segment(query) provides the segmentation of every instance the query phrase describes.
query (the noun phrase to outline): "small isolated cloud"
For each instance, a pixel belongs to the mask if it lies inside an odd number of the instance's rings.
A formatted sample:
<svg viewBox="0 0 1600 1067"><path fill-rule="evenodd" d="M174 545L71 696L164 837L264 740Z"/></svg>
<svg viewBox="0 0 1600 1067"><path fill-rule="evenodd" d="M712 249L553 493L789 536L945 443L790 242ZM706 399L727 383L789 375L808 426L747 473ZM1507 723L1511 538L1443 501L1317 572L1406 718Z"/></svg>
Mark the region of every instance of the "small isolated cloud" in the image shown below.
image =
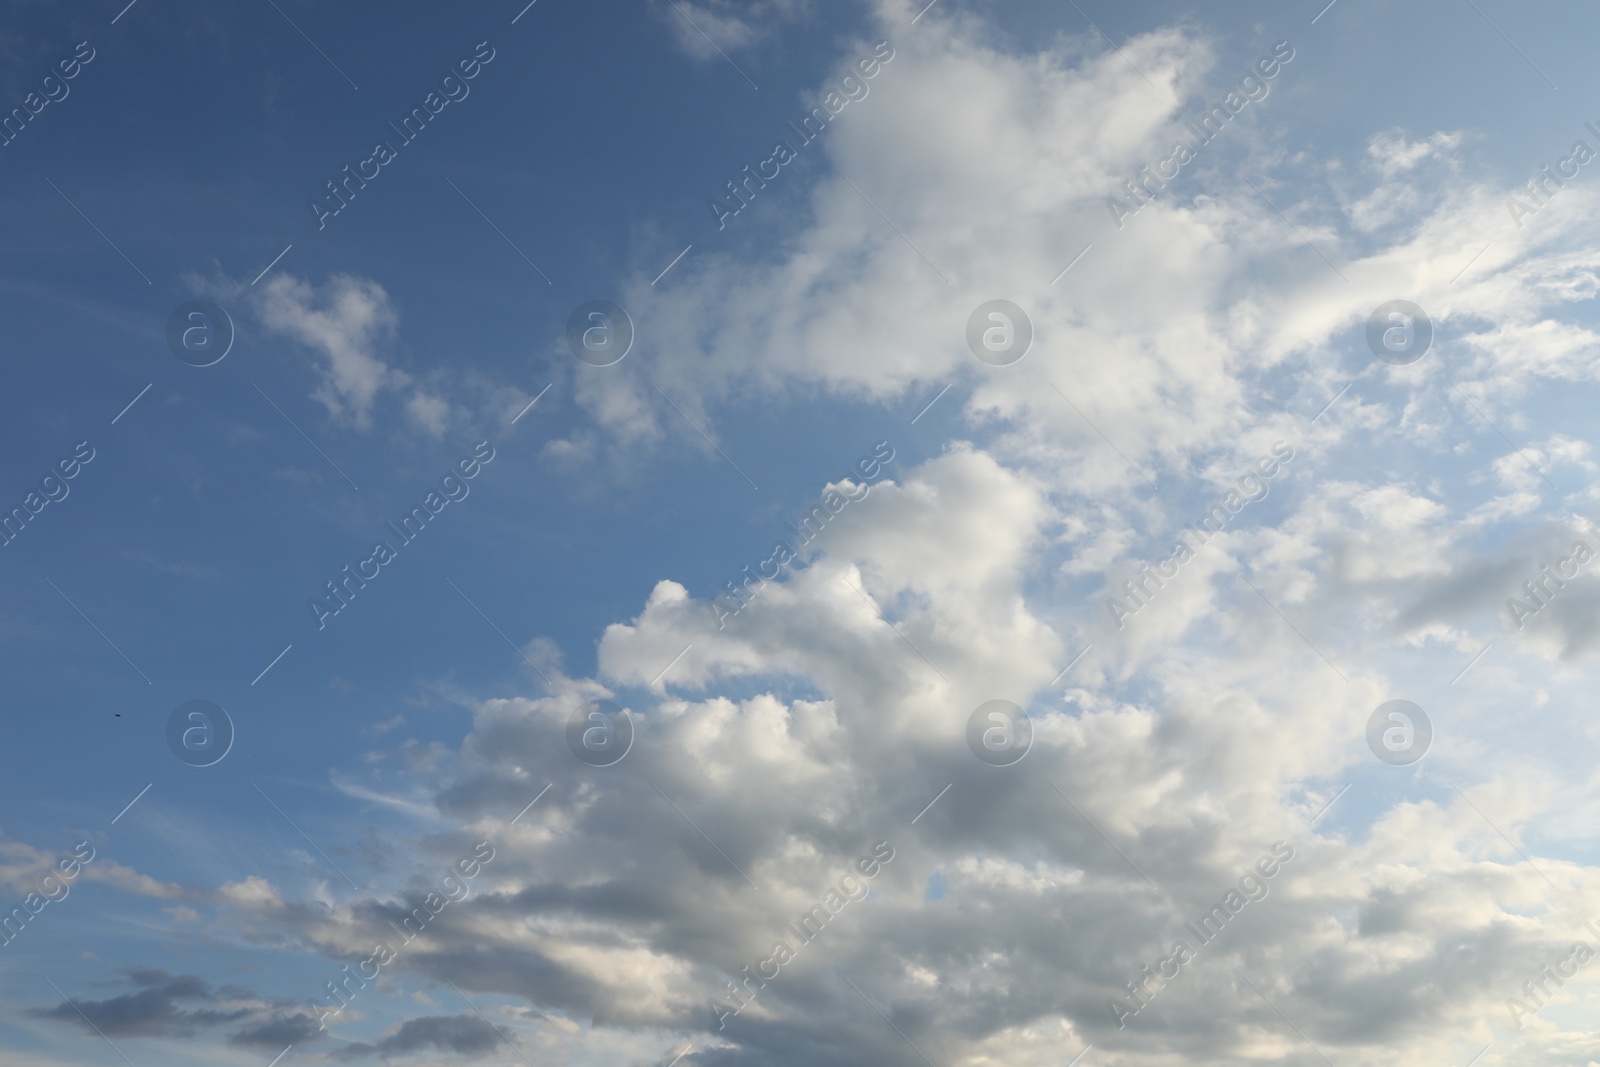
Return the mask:
<svg viewBox="0 0 1600 1067"><path fill-rule="evenodd" d="M809 7L807 0L755 0L738 4L732 0L669 0L668 5L659 8L660 16L668 22L680 47L691 56L701 60L721 59L721 54L747 48L769 38L782 27L803 17Z"/></svg>
<svg viewBox="0 0 1600 1067"><path fill-rule="evenodd" d="M444 398L418 390L407 403L407 412L415 423L432 437L441 438L449 424L450 405Z"/></svg>
<svg viewBox="0 0 1600 1067"><path fill-rule="evenodd" d="M1367 149L1368 162L1385 178L1392 178L1401 173L1411 170L1429 158L1448 156L1463 140L1462 133L1440 131L1427 138L1412 141L1402 130L1393 129L1374 135L1369 141Z"/></svg>
<svg viewBox="0 0 1600 1067"><path fill-rule="evenodd" d="M220 898L230 903L248 908L274 908L282 905L282 901L276 889L261 876L252 875L239 882L227 883L218 888L217 894Z"/></svg>
<svg viewBox="0 0 1600 1067"><path fill-rule="evenodd" d="M278 274L267 282L257 302L257 311L265 327L315 350L323 359L318 369L322 381L312 395L337 419L346 419L360 429L369 428L374 401L383 389L403 387L411 379L404 372L388 366L379 351L393 340L399 319L386 290L377 282L348 275L336 275L320 290L307 281L288 274Z"/></svg>

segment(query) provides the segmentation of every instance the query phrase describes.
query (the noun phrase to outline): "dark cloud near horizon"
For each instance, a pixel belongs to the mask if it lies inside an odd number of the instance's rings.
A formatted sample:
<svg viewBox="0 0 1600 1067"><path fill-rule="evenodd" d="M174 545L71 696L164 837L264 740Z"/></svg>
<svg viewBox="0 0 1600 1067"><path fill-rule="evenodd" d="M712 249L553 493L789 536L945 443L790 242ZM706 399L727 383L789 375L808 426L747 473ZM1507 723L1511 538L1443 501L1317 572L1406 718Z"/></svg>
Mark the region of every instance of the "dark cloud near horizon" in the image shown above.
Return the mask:
<svg viewBox="0 0 1600 1067"><path fill-rule="evenodd" d="M322 1032L313 1016L307 1013L300 1013L275 1015L262 1021L245 1026L229 1039L229 1044L233 1046L279 1050L288 1045L304 1045L319 1038Z"/></svg>
<svg viewBox="0 0 1600 1067"><path fill-rule="evenodd" d="M46 1009L31 1009L30 1015L79 1025L89 1034L101 1033L107 1037L133 1036L191 1037L200 1029L236 1021L250 1015L249 1009L222 1010L187 1006L185 1002L210 1002L217 998L200 977L189 975L174 976L160 969L132 968L124 972L130 981L141 988L136 992L122 994L102 1000L77 999Z"/></svg>
<svg viewBox="0 0 1600 1067"><path fill-rule="evenodd" d="M337 1054L339 1059L350 1060L376 1055L385 1059L431 1049L465 1055L480 1055L491 1051L503 1038L498 1031L478 1016L463 1014L454 1016L428 1016L407 1020L393 1033L374 1043L357 1042L347 1046Z"/></svg>

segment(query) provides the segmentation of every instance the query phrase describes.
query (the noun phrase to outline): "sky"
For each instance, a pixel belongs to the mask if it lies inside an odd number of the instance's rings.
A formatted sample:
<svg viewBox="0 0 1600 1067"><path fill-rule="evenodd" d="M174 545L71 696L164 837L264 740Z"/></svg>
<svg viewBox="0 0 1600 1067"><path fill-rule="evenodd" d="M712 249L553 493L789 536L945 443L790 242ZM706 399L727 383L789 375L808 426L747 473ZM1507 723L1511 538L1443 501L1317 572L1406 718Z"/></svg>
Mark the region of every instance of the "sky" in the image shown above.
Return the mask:
<svg viewBox="0 0 1600 1067"><path fill-rule="evenodd" d="M958 0L516 0L480 4L5 0L0 25L0 665L0 1059L9 1067L411 1065L1086 1067L1600 1065L1600 803L1592 693L1600 647L1600 321L1600 96L1587 6L1498 0L1003 4Z"/></svg>

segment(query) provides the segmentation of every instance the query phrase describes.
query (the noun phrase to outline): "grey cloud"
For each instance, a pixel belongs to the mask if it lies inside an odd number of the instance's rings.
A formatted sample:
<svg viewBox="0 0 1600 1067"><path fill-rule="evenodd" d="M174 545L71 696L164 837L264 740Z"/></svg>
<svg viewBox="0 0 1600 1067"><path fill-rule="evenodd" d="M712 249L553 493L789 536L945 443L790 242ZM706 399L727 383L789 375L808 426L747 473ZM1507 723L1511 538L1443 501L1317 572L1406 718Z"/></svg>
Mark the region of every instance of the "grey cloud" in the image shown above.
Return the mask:
<svg viewBox="0 0 1600 1067"><path fill-rule="evenodd" d="M31 1015L76 1025L92 1035L98 1030L108 1036L149 1036L190 1037L199 1030L244 1018L250 1013L245 1009L223 1010L188 1006L185 1002L214 1000L215 996L200 978L193 976L172 976L161 970L135 968L125 973L140 990L101 1000L75 999L48 1009L32 1009Z"/></svg>
<svg viewBox="0 0 1600 1067"><path fill-rule="evenodd" d="M244 1047L270 1049L276 1052L289 1045L305 1045L323 1036L314 1016L303 1012L286 1014L276 1014L262 1021L245 1026L229 1038L229 1044Z"/></svg>
<svg viewBox="0 0 1600 1067"><path fill-rule="evenodd" d="M374 1043L357 1042L346 1046L337 1053L339 1059L358 1059L376 1055L385 1059L430 1050L436 1050L470 1056L479 1056L490 1051L504 1039L490 1024L473 1013L453 1016L428 1016L407 1020L393 1033Z"/></svg>

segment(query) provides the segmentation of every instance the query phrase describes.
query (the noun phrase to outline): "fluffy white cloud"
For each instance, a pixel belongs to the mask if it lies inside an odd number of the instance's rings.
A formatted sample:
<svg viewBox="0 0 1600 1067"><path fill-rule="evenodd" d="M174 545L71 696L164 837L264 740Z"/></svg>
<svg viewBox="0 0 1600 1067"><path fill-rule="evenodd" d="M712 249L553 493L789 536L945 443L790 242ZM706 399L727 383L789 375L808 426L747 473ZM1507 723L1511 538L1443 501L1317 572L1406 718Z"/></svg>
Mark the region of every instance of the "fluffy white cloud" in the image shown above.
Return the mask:
<svg viewBox="0 0 1600 1067"><path fill-rule="evenodd" d="M801 565L766 587L719 631L711 607L671 581L659 584L637 618L606 631L596 680L553 675L549 695L484 701L439 803L464 828L422 844L437 863L480 834L497 847L471 901L449 906L397 962L400 974L435 978L585 1020L647 1049L696 1044L704 1053L806 1063L813 1055L901 1057L901 1040L843 979L849 979L920 1046L960 1065L1071 1056L1086 1042L1127 1064L1254 1055L1294 1062L1310 1054L1248 981L1326 1052L1397 1064L1450 1057L1457 1034L1502 1046L1490 1062L1537 1060L1555 1046L1589 1047L1561 1013L1584 1010L1584 988L1572 984L1524 1031L1512 1031L1505 1003L1544 960L1560 958L1600 907L1579 863L1539 854L1536 869L1511 848L1544 813L1583 795L1583 780L1531 780L1516 772L1393 801L1360 740L1367 710L1391 694L1377 666L1347 661L1344 683L1254 594L1212 589L1210 610L1141 650L1131 671L1113 646L1082 660L1064 689L1049 684L1074 644L1039 615L1049 607L1037 584L1056 514L1038 481L964 445L879 485L824 528ZM1355 514L1375 530L1451 553L1440 505L1391 486L1321 495L1304 486L1278 532L1241 533L1209 553L1265 569L1261 587L1293 613L1346 587L1438 580L1430 553L1385 561L1376 543L1355 547L1343 569L1320 551L1299 594L1278 569L1307 562L1278 543L1330 538ZM332 906L281 905L265 885L229 887L223 897L331 958L356 958L420 897L423 884ZM843 907L723 1030L710 1003L783 940L800 947L791 926L881 840L894 849L863 900ZM587 768L564 750L565 720L583 700L610 693L633 710L635 749L615 768ZM1037 730L1034 752L1012 769L981 765L965 747L967 713L994 695L1027 705ZM1253 903L1203 947L1185 927L1216 905L1277 839L1297 850ZM1119 1031L1106 1003L1184 938L1198 956ZM564 1048L562 1028L543 1016L519 1021L522 1040ZM1307 826L1333 800L1366 818ZM1185 572L1182 581L1223 586L1222 569ZM1474 757L1444 741L1442 759L1467 771ZM694 647L652 691L648 684L688 642ZM514 826L509 820L549 782L551 790Z"/></svg>
<svg viewBox="0 0 1600 1067"><path fill-rule="evenodd" d="M278 273L255 292L233 285L233 293L248 294L262 323L266 328L314 351L322 358L316 369L320 382L312 394L332 418L364 431L373 428L375 411L386 394L404 396L402 410L409 423L433 439L441 439L452 426L465 420L470 408L502 404L509 387L488 383L473 371L449 372L443 366L423 375L424 382L394 363L400 315L386 289L377 281L344 274L332 276L322 288L292 274Z"/></svg>
<svg viewBox="0 0 1600 1067"><path fill-rule="evenodd" d="M1512 228L1499 189L1460 177L1457 135L1378 132L1352 170L1281 158L1271 95L1120 230L1104 199L1169 144L1178 119L1238 80L1195 33L1169 28L1126 41L1123 56L1064 41L1016 55L990 44L975 18L936 9L909 31L903 6L883 6L897 55L811 151L827 162L792 236L754 265L714 252L683 262L662 288L635 278L624 301L653 330L653 380L715 435L719 415L767 391L813 390L890 404L954 380L966 439L877 483L731 618L665 574L633 617L604 630L594 678L551 674L548 691L480 699L460 752L430 749L408 767L454 829L414 842L430 863L448 863L481 838L498 849L471 900L449 906L399 958L398 972L534 1006L518 1034L572 1058L571 1019L640 1060L693 1041L696 1060L769 1064L911 1060L908 1039L943 1065L1065 1062L1089 1042L1108 1064L1264 1061L1454 1062L1493 1042L1481 1064L1577 1063L1598 1056L1589 984L1570 982L1520 1031L1507 1005L1600 914L1581 844L1593 809L1592 722L1584 674L1565 669L1600 648L1600 598L1593 573L1569 582L1524 632L1506 624L1503 601L1586 531L1592 444L1523 414L1527 396L1594 379L1594 345L1573 308L1593 295L1600 254L1566 239L1552 216ZM262 304L266 321L327 357L319 400L361 424L381 391L407 383L376 354L395 324L381 288L341 278L327 295L280 275ZM347 960L365 954L429 887L397 879L379 894L308 902L256 878L223 886L209 903L242 916L243 937ZM1108 619L1105 597L1159 556L1280 439L1294 444L1293 463L1121 628ZM640 374L604 372L577 379L590 427L547 451L571 462L597 440L624 457L686 429ZM759 962L881 840L895 857L723 1027L710 1004ZM962 341L970 309L1000 294L1026 307L1038 331L1033 353L1008 369L977 363ZM1360 334L1374 306L1400 295L1429 310L1438 351L1408 368L1376 362ZM1368 714L1405 693L1427 703L1438 736L1425 763L1395 769L1366 750ZM638 738L617 767L587 767L565 749L567 717L600 696L630 708ZM1030 710L1035 748L1013 768L983 764L966 746L968 716L996 697ZM1279 840L1296 853L1210 945L1186 932ZM1122 1028L1107 1005L1182 940L1198 953ZM1576 189L1558 201L1568 223L1600 206ZM349 796L417 795L343 776ZM1450 679L1488 641L1496 647L1460 687ZM444 420L449 402L412 400L414 418Z"/></svg>
<svg viewBox="0 0 1600 1067"><path fill-rule="evenodd" d="M386 291L376 282L347 275L336 275L321 293L311 283L282 272L268 280L256 304L263 324L318 352L322 358L320 386L313 395L336 418L346 418L360 428L370 427L373 404L381 389L404 385L408 377L388 367L379 350L393 339L399 320Z"/></svg>

